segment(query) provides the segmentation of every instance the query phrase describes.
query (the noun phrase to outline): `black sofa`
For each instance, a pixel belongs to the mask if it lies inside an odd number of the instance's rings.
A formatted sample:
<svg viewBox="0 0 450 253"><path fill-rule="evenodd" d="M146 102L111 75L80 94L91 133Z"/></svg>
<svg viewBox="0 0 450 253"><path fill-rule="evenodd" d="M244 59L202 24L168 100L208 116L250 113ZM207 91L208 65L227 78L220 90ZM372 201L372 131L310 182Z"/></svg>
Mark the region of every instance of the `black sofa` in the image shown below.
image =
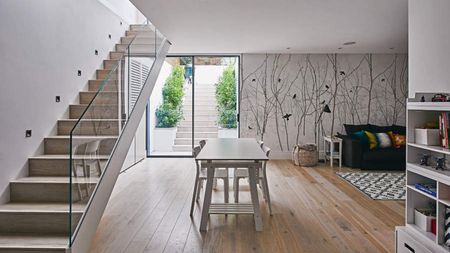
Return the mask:
<svg viewBox="0 0 450 253"><path fill-rule="evenodd" d="M394 125L390 126L380 126L368 124L366 125L344 125L347 135L338 134L338 137L343 138L343 145L342 156L344 165L348 167L375 170L405 170L406 166L406 149L404 146L399 148L386 148L371 150L358 139L351 136L351 133L363 130L375 133L392 131L393 133L406 135L406 128L403 126Z"/></svg>

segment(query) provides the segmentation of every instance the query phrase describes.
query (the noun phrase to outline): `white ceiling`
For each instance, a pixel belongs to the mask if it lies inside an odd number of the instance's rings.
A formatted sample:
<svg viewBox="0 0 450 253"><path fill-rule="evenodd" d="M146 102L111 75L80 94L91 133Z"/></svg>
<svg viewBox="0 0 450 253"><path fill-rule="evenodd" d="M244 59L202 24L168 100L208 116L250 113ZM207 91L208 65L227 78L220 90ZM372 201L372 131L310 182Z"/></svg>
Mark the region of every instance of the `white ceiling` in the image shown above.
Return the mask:
<svg viewBox="0 0 450 253"><path fill-rule="evenodd" d="M407 0L131 0L172 43L170 53L325 53L382 53L407 52ZM343 46L343 42L356 41L355 45Z"/></svg>

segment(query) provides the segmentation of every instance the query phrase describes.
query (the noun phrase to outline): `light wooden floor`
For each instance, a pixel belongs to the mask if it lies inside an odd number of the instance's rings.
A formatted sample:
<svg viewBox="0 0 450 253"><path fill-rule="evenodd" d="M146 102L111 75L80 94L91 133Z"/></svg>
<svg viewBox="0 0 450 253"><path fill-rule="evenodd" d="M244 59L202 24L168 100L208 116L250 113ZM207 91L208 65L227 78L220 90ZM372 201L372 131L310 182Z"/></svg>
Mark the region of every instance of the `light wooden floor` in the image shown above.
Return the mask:
<svg viewBox="0 0 450 253"><path fill-rule="evenodd" d="M261 201L262 205L264 228L264 232L255 232L252 216L246 215L237 216L211 215L208 233L199 233L200 213L197 205L194 220L189 217L189 210L194 178L194 165L192 159L174 159L152 158L145 161L121 175L98 229L91 252L128 252L132 253L149 252L309 252L394 252L394 226L404 224L404 203L400 201L373 201L335 175L335 170L328 167L302 168L293 166L289 161L271 161L268 166L268 175L274 214L270 218L265 204ZM241 200L250 202L250 196L246 182L242 181ZM220 185L218 190L214 193L213 200L219 201L223 199L223 189Z"/></svg>

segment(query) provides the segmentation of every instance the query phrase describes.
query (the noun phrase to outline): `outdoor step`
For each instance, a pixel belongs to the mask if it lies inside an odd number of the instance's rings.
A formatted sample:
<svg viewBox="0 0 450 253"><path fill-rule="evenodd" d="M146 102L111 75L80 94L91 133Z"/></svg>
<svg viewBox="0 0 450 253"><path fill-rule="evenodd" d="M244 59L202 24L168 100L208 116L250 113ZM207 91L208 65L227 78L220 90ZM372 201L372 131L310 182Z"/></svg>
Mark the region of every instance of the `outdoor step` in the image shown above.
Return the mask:
<svg viewBox="0 0 450 253"><path fill-rule="evenodd" d="M96 119L100 118L113 119L117 119L118 117L118 109L119 111L118 105L109 105L105 104L107 105L90 105L90 106L87 112L83 115L83 119ZM73 105L69 105L69 118L72 119L79 119L83 113L86 109L88 105L84 104L80 105L81 104L77 104Z"/></svg>
<svg viewBox="0 0 450 253"><path fill-rule="evenodd" d="M211 106L207 105L209 106L194 106L194 114L197 115L217 115L218 113L217 109L215 107ZM192 107L189 107L187 106L183 108L183 112L186 114L191 114L192 112Z"/></svg>
<svg viewBox="0 0 450 253"><path fill-rule="evenodd" d="M113 69L118 65L119 61L117 60L104 60L103 63L103 68L109 70Z"/></svg>
<svg viewBox="0 0 450 253"><path fill-rule="evenodd" d="M204 126L214 127L218 127L216 126L214 121L202 120L195 120L195 126L201 126L206 127ZM192 121L190 119L186 119L182 121L181 121L178 126L185 127L191 127L192 125Z"/></svg>
<svg viewBox="0 0 450 253"><path fill-rule="evenodd" d="M106 80L104 79L108 78L108 80L118 80L118 71L114 71L102 69L98 69L100 70L96 70L96 74L97 80Z"/></svg>
<svg viewBox="0 0 450 253"><path fill-rule="evenodd" d="M111 51L109 55L110 59L113 60L118 60L122 58L120 57L122 57L124 53L123 52Z"/></svg>
<svg viewBox="0 0 450 253"><path fill-rule="evenodd" d="M195 138L217 138L218 136L218 132L201 132L195 131L195 135L194 133ZM177 130L176 137L177 138L191 138L192 136L192 132L178 132Z"/></svg>
<svg viewBox="0 0 450 253"><path fill-rule="evenodd" d="M173 151L178 152L187 152L192 151L192 146L190 145L174 145L173 147ZM196 143L195 146L197 145Z"/></svg>
<svg viewBox="0 0 450 253"><path fill-rule="evenodd" d="M88 85L89 86L88 89L90 91L98 91L102 85L102 91L118 91L118 80L113 80L107 79L109 80L101 79L99 80L89 80Z"/></svg>
<svg viewBox="0 0 450 253"><path fill-rule="evenodd" d="M113 119L84 119L83 117L77 125L73 133L75 135L119 135L119 130L123 120ZM62 120L58 120L57 127L58 135L69 135L78 120L76 119L64 119Z"/></svg>
<svg viewBox="0 0 450 253"><path fill-rule="evenodd" d="M89 104L93 99L96 95L94 103L98 104L117 104L118 102L118 97L119 93L114 91L102 91L96 96L97 92L95 91L81 91L83 92L79 92L79 100L80 104Z"/></svg>
<svg viewBox="0 0 450 253"><path fill-rule="evenodd" d="M216 106L217 104L215 100L207 101L209 100L198 100L196 99L194 103L195 106ZM184 101L183 105L188 107L192 106L192 101L188 100L186 101Z"/></svg>
<svg viewBox="0 0 450 253"><path fill-rule="evenodd" d="M70 175L70 155L45 155L41 156L30 157L28 160L29 176L33 177L38 176L62 177L66 177ZM106 162L109 156L101 155L102 156L94 157L99 159L101 168L104 168ZM72 159L76 160L76 164L82 163L83 159L93 159L91 158L79 155L74 155Z"/></svg>
<svg viewBox="0 0 450 253"><path fill-rule="evenodd" d="M191 145L192 143L192 138L176 138L175 141L174 145ZM201 140L206 140L209 138L194 138L194 146L198 144ZM218 136L214 137L217 138L217 137Z"/></svg>
<svg viewBox="0 0 450 253"><path fill-rule="evenodd" d="M195 110L194 117L208 117L203 120L216 120L218 116L217 116L218 114L215 110L214 112L208 111L199 111ZM187 110L185 111L184 111L183 115L185 119L191 119L192 115L192 112Z"/></svg>
<svg viewBox="0 0 450 253"><path fill-rule="evenodd" d="M53 155L54 154L69 154L70 150L70 147L74 148L93 141L100 141L100 144L98 152L99 155L110 155L117 140L117 136L74 136L72 139L72 146L70 146L70 136L52 136L44 138L44 153Z"/></svg>
<svg viewBox="0 0 450 253"><path fill-rule="evenodd" d="M91 177L89 178L72 178L72 184L70 184L70 177L26 177L11 181L10 186L10 196L11 202L64 202L68 203L68 201L76 202L80 200L80 197L78 193L78 184L85 193L85 189L90 185L92 189L98 181L98 178ZM72 195L69 197L70 187L72 190Z"/></svg>
<svg viewBox="0 0 450 253"><path fill-rule="evenodd" d="M216 116L218 115L200 115L196 113L194 117L196 121L208 121L211 123L207 125L215 125L218 117ZM189 120L193 119L192 118L192 114L188 113L187 112L184 116L183 114L184 119Z"/></svg>
<svg viewBox="0 0 450 253"><path fill-rule="evenodd" d="M68 246L69 234L61 234L39 233L16 233L6 234L2 233L0 236L0 253L65 253Z"/></svg>
<svg viewBox="0 0 450 253"><path fill-rule="evenodd" d="M216 132L218 131L218 127L202 126L196 126L195 129L196 132ZM192 132L192 127L183 127L179 126L178 128L177 126L177 131L182 132Z"/></svg>
<svg viewBox="0 0 450 253"><path fill-rule="evenodd" d="M67 234L69 233L69 203L19 203L11 202L6 204L0 205L0 234L7 233L18 233L22 232L33 233L44 233ZM84 209L84 205L80 204L73 204L72 207L71 219L73 224L77 224L80 219ZM72 232L76 226L72 226Z"/></svg>

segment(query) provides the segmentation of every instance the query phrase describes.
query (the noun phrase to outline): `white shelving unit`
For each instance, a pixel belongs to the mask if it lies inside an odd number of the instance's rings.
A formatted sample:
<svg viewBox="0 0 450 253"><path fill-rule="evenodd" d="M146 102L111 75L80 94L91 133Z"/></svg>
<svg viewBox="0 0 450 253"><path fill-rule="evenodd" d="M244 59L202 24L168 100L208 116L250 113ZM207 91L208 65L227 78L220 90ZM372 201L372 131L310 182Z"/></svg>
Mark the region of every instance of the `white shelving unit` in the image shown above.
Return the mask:
<svg viewBox="0 0 450 253"><path fill-rule="evenodd" d="M439 146L428 146L415 143L414 129L423 126L426 122L437 121L441 112L450 111L450 102L418 102L418 99L413 99L407 103L407 152L406 157L407 161L406 176L406 207L405 227L396 227L396 232L397 252L410 252L412 247L415 252L450 252L450 249L444 245L444 230L445 208L450 206L450 170L444 171L434 169L434 157L448 157L450 154L450 150ZM436 235L430 232L427 232L415 225L414 212L416 208L429 208L431 207L436 209ZM436 184L437 192L436 197L421 191L415 188L415 183L429 183ZM420 158L422 154L428 154L432 156L430 160L430 166L423 166L419 165ZM423 96L424 94L417 94L415 98ZM424 96L429 97L429 93ZM416 248L410 245L416 245ZM449 168L447 161L447 168Z"/></svg>

